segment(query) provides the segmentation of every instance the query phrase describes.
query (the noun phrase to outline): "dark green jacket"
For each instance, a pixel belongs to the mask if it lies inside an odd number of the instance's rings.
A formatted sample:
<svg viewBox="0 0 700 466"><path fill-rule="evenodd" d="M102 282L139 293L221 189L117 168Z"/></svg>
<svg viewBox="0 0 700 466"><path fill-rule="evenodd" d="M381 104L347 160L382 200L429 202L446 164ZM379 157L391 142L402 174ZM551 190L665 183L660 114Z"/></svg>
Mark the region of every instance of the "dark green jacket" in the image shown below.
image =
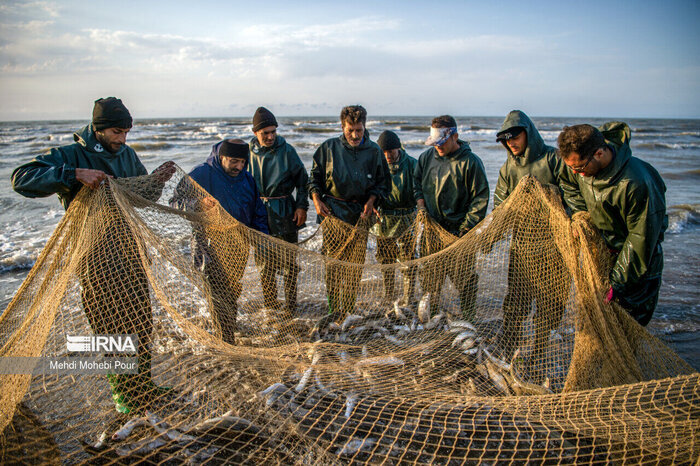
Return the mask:
<svg viewBox="0 0 700 466"><path fill-rule="evenodd" d="M574 173L567 167L562 176L562 185L567 203L573 211L588 211L594 224L599 230L609 248L619 252L610 275L611 284L615 291L625 293L628 287L632 287L641 281L660 277L663 269L663 254L661 245L668 222L665 200L666 187L658 172L649 164L632 156L629 144L631 136L630 128L624 122L609 122L599 128L615 155L612 163L592 177L583 177Z"/></svg>
<svg viewBox="0 0 700 466"><path fill-rule="evenodd" d="M524 112L517 110L509 112L498 133L514 127L524 127L527 135L527 148L521 156L514 156L504 141L503 144L508 154L507 159L500 170L499 177L494 194L494 208L499 206L513 191L522 178L528 175L535 176L542 184L551 184L558 187L562 168L565 164L557 154L557 150L553 147L546 145L534 124Z"/></svg>
<svg viewBox="0 0 700 466"><path fill-rule="evenodd" d="M377 195L376 207L387 197L390 190L389 170L382 151L377 144L369 140L369 134L366 130L363 141L358 147L352 147L343 136L329 139L322 143L314 154L308 189L310 196L317 192L321 195L323 202L327 204L334 216L350 224L356 224L365 204L371 195ZM316 220L321 223L322 218Z"/></svg>
<svg viewBox="0 0 700 466"><path fill-rule="evenodd" d="M380 219L375 225L374 231L377 235L391 237L399 236L407 224L408 216L416 210L416 202L414 194L414 180L413 175L417 160L406 153L404 149L399 149L399 157L396 163L388 164L391 181L391 191L378 210L380 214Z"/></svg>
<svg viewBox="0 0 700 466"><path fill-rule="evenodd" d="M79 132L74 133L74 144L52 149L49 153L37 157L30 162L15 169L12 175L12 186L15 191L24 196L32 198L49 196L53 194L57 194L62 205L66 210L83 185L75 177L75 168L100 170L117 178L138 176L147 174L147 170L141 162L133 149L125 144L115 155L104 149L97 140L90 123Z"/></svg>
<svg viewBox="0 0 700 466"><path fill-rule="evenodd" d="M250 148L250 157L249 170L255 180L263 202L267 210L268 221L271 236L281 236L296 232L299 228L293 220L295 210L299 208L307 210L309 205L307 189L308 179L308 174L295 149L281 136L277 136L274 145L269 148L260 145L256 137L252 138L249 144ZM296 188L296 200L292 195Z"/></svg>
<svg viewBox="0 0 700 466"><path fill-rule="evenodd" d="M427 150L420 155L414 174L414 189L416 201L424 198L428 212L443 228L454 234L463 234L478 224L485 217L489 196L489 189L484 167L478 156L472 152L467 142L459 140L460 148L444 157L440 156L434 147Z"/></svg>

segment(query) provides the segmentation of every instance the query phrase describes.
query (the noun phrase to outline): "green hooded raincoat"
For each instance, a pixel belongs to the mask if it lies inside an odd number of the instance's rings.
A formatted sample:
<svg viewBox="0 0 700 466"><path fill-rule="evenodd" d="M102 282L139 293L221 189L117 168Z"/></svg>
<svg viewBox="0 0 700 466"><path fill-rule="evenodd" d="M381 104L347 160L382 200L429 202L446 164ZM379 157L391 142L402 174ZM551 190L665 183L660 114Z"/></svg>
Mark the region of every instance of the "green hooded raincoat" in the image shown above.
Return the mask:
<svg viewBox="0 0 700 466"><path fill-rule="evenodd" d="M271 236L282 237L296 237L298 228L293 220L295 209L307 210L309 205L307 189L308 179L308 174L295 149L281 136L277 136L274 145L270 148L260 145L256 137L252 138L249 144L250 148L250 158L249 169L256 183L268 215L268 224ZM292 195L296 188L296 200Z"/></svg>
<svg viewBox="0 0 700 466"><path fill-rule="evenodd" d="M440 156L434 147L427 150L420 155L414 174L414 194L416 200L424 199L429 214L444 228L451 233L457 235L465 233L484 219L488 205L489 189L484 167L480 159L471 151L468 142L458 140L460 148L445 156Z"/></svg>
<svg viewBox="0 0 700 466"><path fill-rule="evenodd" d="M564 171L562 187L566 201L573 211L588 211L594 224L599 230L608 246L616 256L609 278L615 295L624 298L623 306L637 308L640 315L631 314L644 325L648 322L656 305L663 266L662 242L668 225L665 200L666 187L657 170L647 163L632 156L630 148L631 130L625 122L609 122L599 128L615 155L613 161L593 177L578 176L568 168ZM649 281L654 282L654 286L648 286Z"/></svg>
<svg viewBox="0 0 700 466"><path fill-rule="evenodd" d="M515 109L509 113L500 129L499 133L514 127L522 127L526 130L528 146L522 156L514 156L504 141L503 145L508 153L507 160L500 169L498 181L494 193L494 209L504 202L523 177L530 175L536 178L542 183L558 186L562 168L565 164L557 154L557 150L553 147L546 145L534 124L524 112Z"/></svg>

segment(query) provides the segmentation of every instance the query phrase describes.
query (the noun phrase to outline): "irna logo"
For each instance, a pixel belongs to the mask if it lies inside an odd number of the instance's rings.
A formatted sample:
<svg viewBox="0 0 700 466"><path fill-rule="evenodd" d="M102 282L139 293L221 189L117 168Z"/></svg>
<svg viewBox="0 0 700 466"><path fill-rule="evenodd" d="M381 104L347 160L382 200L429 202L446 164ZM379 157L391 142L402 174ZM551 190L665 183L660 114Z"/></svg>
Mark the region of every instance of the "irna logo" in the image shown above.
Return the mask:
<svg viewBox="0 0 700 466"><path fill-rule="evenodd" d="M67 352L94 352L112 353L116 352L125 353L136 353L136 337L133 335L105 335L83 336L73 336L67 335Z"/></svg>

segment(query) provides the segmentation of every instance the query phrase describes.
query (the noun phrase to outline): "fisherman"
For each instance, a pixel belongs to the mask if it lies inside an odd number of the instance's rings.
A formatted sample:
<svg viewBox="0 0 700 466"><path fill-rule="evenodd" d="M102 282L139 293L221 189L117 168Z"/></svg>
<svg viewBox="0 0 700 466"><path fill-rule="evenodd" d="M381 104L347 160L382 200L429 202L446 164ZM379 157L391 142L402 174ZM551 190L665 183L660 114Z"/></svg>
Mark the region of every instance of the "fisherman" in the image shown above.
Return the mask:
<svg viewBox="0 0 700 466"><path fill-rule="evenodd" d="M568 296L569 287L557 287L547 281L548 276L560 281L568 275L561 255L548 246L555 244L550 230L543 230L523 232L515 225L509 255L508 286L503 305L504 319L501 339L505 357L509 360L520 345L523 336L522 325L530 313L533 298L536 302L537 311L534 317L535 339L531 363L543 363L544 354L551 330L555 329L560 323ZM524 177L533 176L544 185L548 185L559 194L559 177L564 166L555 148L545 144L539 132L529 117L521 110L512 110L505 119L495 138L506 148L507 158L500 170L494 196L494 210L504 202ZM533 271L538 267L528 267L528 265L546 264L555 270L546 277L537 276ZM538 379L541 374L531 374Z"/></svg>
<svg viewBox="0 0 700 466"><path fill-rule="evenodd" d="M383 152L389 169L391 181L391 191L378 210L379 216L378 222L374 225L373 230L377 235L377 261L382 264L392 264L397 261L404 262L415 259L415 235L408 228L415 218L416 202L414 195L414 184L413 173L417 163L416 159L408 155L402 147L399 137L394 132L386 130L377 138L377 143ZM403 295L402 306L408 306L412 304L415 292L416 266L402 267L403 277ZM396 300L395 272L393 268L387 268L382 270L384 285L384 296L386 301L390 302Z"/></svg>
<svg viewBox="0 0 700 466"><path fill-rule="evenodd" d="M562 174L562 186L565 200L573 212L587 211L590 215L592 223L598 228L613 258L613 265L609 276L610 286L604 298L605 302L617 301L641 325L646 326L653 315L658 299L663 267L662 244L668 224L665 197L666 186L656 169L649 164L633 156L630 147L631 132L629 126L622 122L608 122L598 128L585 124L564 127L558 138L560 156L568 167Z"/></svg>
<svg viewBox="0 0 700 466"><path fill-rule="evenodd" d="M468 142L460 140L455 119L448 114L432 119L430 135L424 144L434 146L420 155L414 174L414 187L418 208L425 210L442 228L455 237L462 237L484 219L488 204L489 188L482 162L471 150ZM450 276L459 293L461 312L466 319L474 318L478 276L475 271L474 252L467 252L463 257L448 264L426 264L422 274L422 289L430 294L430 309L433 314L439 307L441 290L446 276ZM446 240L433 230L426 229L421 238L420 252L422 257L433 254L447 246Z"/></svg>
<svg viewBox="0 0 700 466"><path fill-rule="evenodd" d="M194 167L188 176L207 192L203 195L185 184L185 180L177 187L175 197L170 201L171 205L190 210L210 213L213 218L219 211L211 211L218 205L241 224L269 235L267 214L252 176L246 169L249 159L249 145L240 139L227 139L214 144L206 162ZM242 291L241 279L244 273L250 247L245 228L223 228L195 227L195 250L193 254L196 267L202 271L212 293L212 318L221 331L222 339L232 345L235 341L237 301Z"/></svg>
<svg viewBox="0 0 700 466"><path fill-rule="evenodd" d="M343 134L322 143L314 154L309 185L309 192L318 215L317 222L321 223L324 218L333 216L350 225L343 226L331 221L323 221L324 229L322 251L329 258L364 263L367 236L356 238L350 235L361 236L366 227L351 229L360 220L367 224L376 207L388 194L390 187L389 169L379 146L370 140L369 133L365 128L367 112L361 105L345 106L341 112L340 117ZM326 283L330 315L347 314L354 308L362 270L358 267L350 268L329 262L326 266Z"/></svg>
<svg viewBox="0 0 700 466"><path fill-rule="evenodd" d="M137 374L109 374L108 379L117 412L130 413L169 391L165 388L156 386L152 381L150 344L152 339L153 321L148 282L141 255L145 253L127 220L115 208L99 218L100 240L87 246L87 250L80 259L78 273L81 286L81 298L85 314L94 333L100 335L137 335ZM147 175L147 171L133 149L125 144L127 135L132 127L132 117L120 99L109 97L94 101L92 122L73 135L75 143L56 148L15 169L12 175L12 188L23 196L34 198L56 194L66 211L84 185L95 191L104 184L106 203L114 204L114 196L107 179L133 177ZM157 168L143 184L144 192L138 193L145 197L159 198L166 181L173 175L175 168L171 161Z"/></svg>
<svg viewBox="0 0 700 466"><path fill-rule="evenodd" d="M272 236L294 244L298 242L298 232L305 224L309 202L307 189L308 174L295 149L281 136L277 135L278 124L274 114L264 107L258 107L253 118L253 131L255 136L250 141L250 160L249 169L254 178L267 212L268 225ZM277 259L266 256L259 250L256 258L261 271L261 277L265 307L278 310L276 275L278 271L284 273L284 284L286 311L290 314L295 313L297 302L297 279L299 271L296 255L286 251ZM292 195L296 189L296 198Z"/></svg>

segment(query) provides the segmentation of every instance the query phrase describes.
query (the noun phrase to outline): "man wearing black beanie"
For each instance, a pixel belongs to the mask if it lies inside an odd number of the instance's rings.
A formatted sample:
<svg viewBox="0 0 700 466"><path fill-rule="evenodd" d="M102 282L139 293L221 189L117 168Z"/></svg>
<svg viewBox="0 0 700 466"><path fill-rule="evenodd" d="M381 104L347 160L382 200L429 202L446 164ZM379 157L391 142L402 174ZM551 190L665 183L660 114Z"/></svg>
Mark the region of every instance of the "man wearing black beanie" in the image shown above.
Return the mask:
<svg viewBox="0 0 700 466"><path fill-rule="evenodd" d="M249 141L250 155L249 169L254 178L262 200L267 210L268 224L272 236L291 243L298 243L298 230L305 225L309 202L307 189L308 177L307 171L296 151L283 137L277 134L278 123L274 115L264 107L258 107L253 118L253 127L254 137ZM276 274L280 273L284 275L284 285L286 309L287 313L294 313L297 301L297 280L299 269L295 256L287 255L280 259L267 257L260 251L256 251L256 262L261 270L261 278L265 307L275 309L280 308L277 296Z"/></svg>
<svg viewBox="0 0 700 466"><path fill-rule="evenodd" d="M153 321L147 276L142 264L136 237L129 234L131 227L116 209L103 216L105 223L100 225L102 240L91 246L80 260L79 275L83 308L93 332L99 335L137 334L138 374L108 374L116 410L122 413L129 413L164 394L167 390L154 385L151 376L151 356L150 349ZM17 168L12 175L13 189L28 198L45 197L56 194L66 210L84 185L95 190L109 178L123 178L147 175L147 171L132 148L126 145L126 136L132 126L131 115L120 99L109 97L95 100L92 122L73 135L76 143L56 148ZM173 162L166 162L153 172L140 195L155 200L160 197L164 184L175 171ZM109 199L112 190L105 189L105 196Z"/></svg>
<svg viewBox="0 0 700 466"><path fill-rule="evenodd" d="M170 201L171 206L182 209L198 211L212 215L219 215L218 205L242 225L269 235L266 212L253 178L247 169L249 158L249 145L240 139L226 139L213 145L210 155L205 162L194 167L189 174L190 178L184 178L175 190L175 195ZM195 230L194 265L201 270L210 288L212 299L211 315L224 341L231 344L235 343L236 322L238 306L237 302L242 292L242 280L250 248L248 237L244 228L237 226L233 228L216 228ZM194 186L190 179L195 181L199 187ZM232 224L230 218L225 224Z"/></svg>
<svg viewBox="0 0 700 466"><path fill-rule="evenodd" d="M401 146L401 142L398 136L393 132L388 130L381 133L377 141L384 154L389 170L392 184L390 192L378 209L379 219L372 229L377 236L377 261L382 264L394 264L398 259L401 263L415 259L414 247L415 241L410 233L406 234L407 228L414 220L416 209L416 201L414 196L413 175L417 160L409 156ZM402 305L408 306L412 305L416 279L416 267L404 267L402 271L404 283ZM395 271L391 269L383 269L385 300L392 301L396 299L395 278Z"/></svg>

